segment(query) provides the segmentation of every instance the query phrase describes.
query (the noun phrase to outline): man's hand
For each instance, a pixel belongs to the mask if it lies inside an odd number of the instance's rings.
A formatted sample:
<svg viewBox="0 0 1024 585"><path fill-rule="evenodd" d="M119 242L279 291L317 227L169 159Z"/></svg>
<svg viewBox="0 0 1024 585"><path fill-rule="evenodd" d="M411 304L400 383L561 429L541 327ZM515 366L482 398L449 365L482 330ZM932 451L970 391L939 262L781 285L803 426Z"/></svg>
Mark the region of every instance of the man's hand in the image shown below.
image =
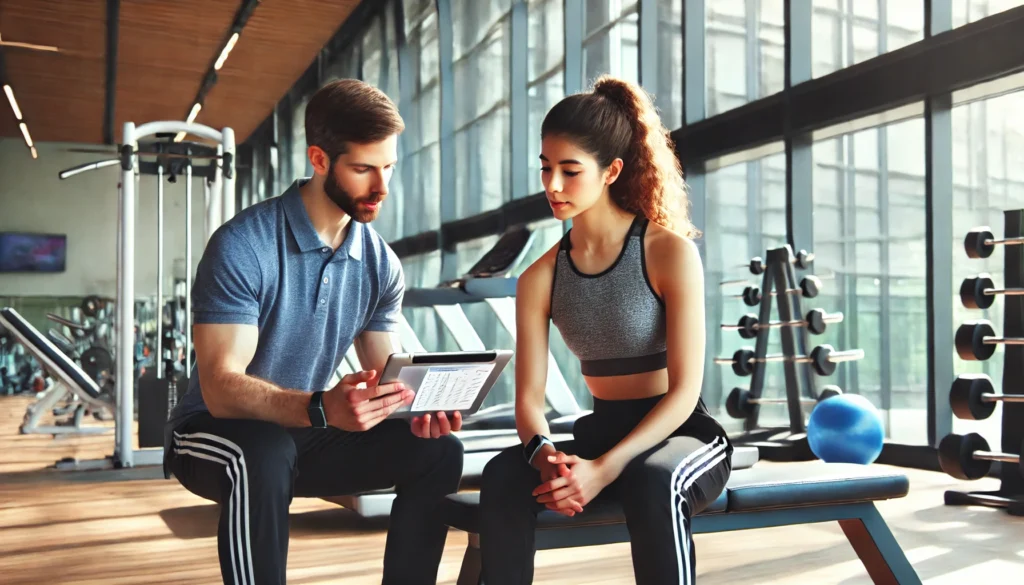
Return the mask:
<svg viewBox="0 0 1024 585"><path fill-rule="evenodd" d="M415 394L401 383L394 383L379 385L367 383L376 381L377 373L371 370L358 372L346 375L336 386L323 394L323 406L328 424L346 431L365 431L375 426L404 404L410 404Z"/></svg>
<svg viewBox="0 0 1024 585"><path fill-rule="evenodd" d="M582 511L582 507L590 503L615 478L609 470L598 462L559 452L547 457L547 461L556 465L565 465L569 467L569 473L544 483L536 488L533 493L539 503L545 504L547 508L555 511L572 510Z"/></svg>
<svg viewBox="0 0 1024 585"><path fill-rule="evenodd" d="M411 421L411 426L413 434L421 438L438 438L460 430L462 427L462 417L460 412L455 411L450 420L446 413L442 411L433 416L427 414L421 417L414 417Z"/></svg>
<svg viewBox="0 0 1024 585"><path fill-rule="evenodd" d="M557 451L549 445L544 445L533 461L534 467L538 469L543 483L538 489L559 478L567 478L571 476L571 471L565 463L553 463L548 458L552 456L565 456L563 452ZM568 507L560 508L548 508L561 514L571 517L583 511L582 505L576 499L570 499L567 501ZM540 493L536 489L533 495Z"/></svg>

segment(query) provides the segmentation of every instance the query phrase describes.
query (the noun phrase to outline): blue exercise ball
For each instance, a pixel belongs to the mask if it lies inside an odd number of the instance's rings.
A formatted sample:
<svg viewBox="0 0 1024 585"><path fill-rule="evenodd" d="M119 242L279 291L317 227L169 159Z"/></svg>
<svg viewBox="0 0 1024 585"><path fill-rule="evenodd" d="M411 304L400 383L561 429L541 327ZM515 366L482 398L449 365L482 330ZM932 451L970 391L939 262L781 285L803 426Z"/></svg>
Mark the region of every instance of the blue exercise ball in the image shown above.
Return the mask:
<svg viewBox="0 0 1024 585"><path fill-rule="evenodd" d="M838 462L864 464L869 464L875 461L881 452L884 441L884 428L882 418L878 409L861 395L841 394L822 401L816 405L811 414L807 427L807 436L810 448L816 457L826 462Z"/></svg>

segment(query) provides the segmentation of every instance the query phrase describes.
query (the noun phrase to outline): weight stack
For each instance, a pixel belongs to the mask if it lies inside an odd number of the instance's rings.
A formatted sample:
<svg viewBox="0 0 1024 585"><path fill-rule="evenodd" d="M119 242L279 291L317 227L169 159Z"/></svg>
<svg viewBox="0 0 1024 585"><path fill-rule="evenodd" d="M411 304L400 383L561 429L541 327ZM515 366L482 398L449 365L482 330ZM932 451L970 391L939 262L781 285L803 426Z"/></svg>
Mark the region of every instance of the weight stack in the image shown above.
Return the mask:
<svg viewBox="0 0 1024 585"><path fill-rule="evenodd" d="M156 378L156 367L148 369L145 374L140 377L138 385L138 440L140 449L155 447L163 447L163 436L165 423L168 418L168 394L170 386L168 377ZM188 387L188 376L181 375L177 381L177 389L178 403Z"/></svg>
<svg viewBox="0 0 1024 585"><path fill-rule="evenodd" d="M1002 409L999 452L991 454L1005 459L998 461L1000 486L998 490L964 492L951 490L944 492L945 505L981 505L1004 508L1011 515L1024 516L1024 470L1019 461L1024 445L1024 402L1001 401ZM991 293L1002 296L1004 312L1001 335L974 335L973 347L961 347L968 344L960 334L957 341L957 352L966 359L985 360L993 353L991 345L982 351L983 337L992 337L1008 341L1024 339L1024 295ZM974 460L973 453L986 450L985 440L973 433L965 436L949 435L940 444L940 463L946 472L962 479L975 479L979 474L967 477L963 472L964 464ZM1024 345L996 342L1005 351L1002 372L1002 396L1024 396ZM1004 291L1024 289L1024 245L1003 245L1004 261ZM1024 236L1024 209L1004 210L1004 241L1010 244L1019 243ZM982 241L989 235L978 236L976 227L965 239L965 251L970 258L985 257L993 252L980 252ZM986 308L984 304L980 307L962 292L963 304L968 309ZM988 323L973 322L962 325L960 331L971 326L976 333ZM959 447L960 464L950 463L952 447ZM963 384L962 378L988 378L984 376L960 376L955 384ZM951 390L951 403L957 413L957 400ZM1006 456L1019 459L1016 463L1005 460ZM980 418L968 415L962 418ZM963 403L959 410L964 414Z"/></svg>

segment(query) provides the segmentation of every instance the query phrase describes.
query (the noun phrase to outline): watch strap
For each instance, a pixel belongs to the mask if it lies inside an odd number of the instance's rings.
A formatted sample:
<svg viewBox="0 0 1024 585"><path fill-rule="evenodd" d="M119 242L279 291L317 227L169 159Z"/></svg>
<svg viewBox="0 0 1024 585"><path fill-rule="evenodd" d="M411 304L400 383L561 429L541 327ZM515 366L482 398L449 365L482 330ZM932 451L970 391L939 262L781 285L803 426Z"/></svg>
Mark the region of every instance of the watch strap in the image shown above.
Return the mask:
<svg viewBox="0 0 1024 585"><path fill-rule="evenodd" d="M312 394L307 411L312 428L327 428L326 414L323 408L323 397L324 391L315 391Z"/></svg>

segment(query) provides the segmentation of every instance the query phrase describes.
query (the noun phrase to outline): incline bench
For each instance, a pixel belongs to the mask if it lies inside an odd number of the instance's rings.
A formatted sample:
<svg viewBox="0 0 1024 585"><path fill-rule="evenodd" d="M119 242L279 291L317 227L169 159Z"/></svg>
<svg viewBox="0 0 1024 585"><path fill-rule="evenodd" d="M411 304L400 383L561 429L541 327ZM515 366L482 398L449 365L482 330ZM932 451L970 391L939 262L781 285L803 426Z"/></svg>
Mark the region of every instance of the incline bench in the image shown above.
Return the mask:
<svg viewBox="0 0 1024 585"><path fill-rule="evenodd" d="M3 308L0 312L0 324L10 332L39 362L54 381L27 410L20 431L24 434L34 433L47 434L90 434L111 432L114 428L107 426L82 426L86 405L101 410L113 411L112 405L102 396L99 386L81 368L12 308ZM38 421L64 399L70 396L76 397L84 403L76 407L73 425L40 426Z"/></svg>
<svg viewBox="0 0 1024 585"><path fill-rule="evenodd" d="M693 534L837 521L875 584L920 585L921 581L875 506L874 501L903 497L909 492L909 481L905 475L876 467L850 464L813 462L775 465L734 470L723 494L692 521ZM628 542L629 536L621 508L615 503L598 500L590 504L583 513L571 518L546 510L539 513L536 545L539 550ZM445 521L449 526L468 532L470 537L457 585L477 585L481 583L477 508L479 503L479 492L449 495L444 504Z"/></svg>

